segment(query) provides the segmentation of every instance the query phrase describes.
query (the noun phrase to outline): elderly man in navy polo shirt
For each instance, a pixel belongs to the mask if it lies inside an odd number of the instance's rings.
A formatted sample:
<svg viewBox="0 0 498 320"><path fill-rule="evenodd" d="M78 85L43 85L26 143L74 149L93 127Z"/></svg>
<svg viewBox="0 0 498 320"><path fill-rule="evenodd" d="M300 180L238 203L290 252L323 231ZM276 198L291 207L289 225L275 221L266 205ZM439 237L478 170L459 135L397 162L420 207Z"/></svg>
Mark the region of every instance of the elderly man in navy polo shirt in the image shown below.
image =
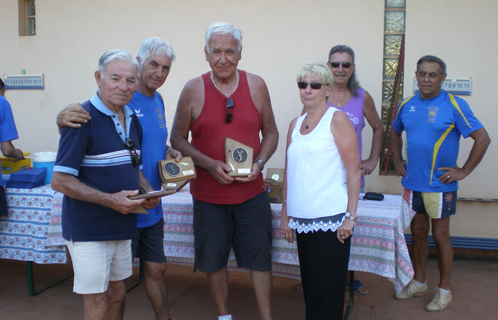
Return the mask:
<svg viewBox="0 0 498 320"><path fill-rule="evenodd" d="M176 158L177 162L181 160L181 153L167 145L168 133L164 111L164 102L157 90L163 85L169 74L172 64L176 57L171 46L167 41L157 37L152 37L144 40L139 50L137 58L140 64L139 76L135 93L128 105L136 114L143 128L143 142L141 146L144 176L155 190L160 190L162 185L157 164L159 160ZM163 246L164 230L163 208L159 204L156 208L148 210L148 214L138 215L137 220L138 236L132 240L132 254L144 262L146 292L155 314L156 320L166 320L170 319L166 281L166 259ZM58 128L66 127L79 128L81 124L91 119L88 113L78 104L71 104L62 110L57 117Z"/></svg>
<svg viewBox="0 0 498 320"><path fill-rule="evenodd" d="M58 154L54 169L52 188L64 194L62 217L63 235L72 259L75 276L73 291L83 295L84 307L83 319L122 319L125 292L124 279L132 275L131 240L137 233L136 228L137 218L132 212L141 205L145 208L152 208L158 205L159 199L139 200L130 200L129 197L138 194L138 189L152 190L140 170L142 166L140 152L142 141L142 131L139 121L133 112L127 105L133 96L137 83L138 61L126 50L114 49L101 56L95 76L98 87L97 93L81 106L91 115L91 120L83 124L80 129L66 127L62 129Z"/></svg>

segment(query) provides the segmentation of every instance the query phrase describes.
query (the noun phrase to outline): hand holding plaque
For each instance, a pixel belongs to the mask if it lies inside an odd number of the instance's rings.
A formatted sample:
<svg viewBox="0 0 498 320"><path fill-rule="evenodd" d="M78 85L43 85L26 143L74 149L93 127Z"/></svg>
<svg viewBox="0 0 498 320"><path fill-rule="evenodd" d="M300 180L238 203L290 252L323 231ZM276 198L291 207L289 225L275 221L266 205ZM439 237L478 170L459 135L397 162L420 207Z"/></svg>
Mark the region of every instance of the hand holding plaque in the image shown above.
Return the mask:
<svg viewBox="0 0 498 320"><path fill-rule="evenodd" d="M161 197L172 194L176 192L175 190L160 190L158 191L154 191L142 193L132 196L129 197L129 199L134 200L145 198L145 199L150 198L154 198ZM130 212L132 213L141 214L148 214L148 213L145 208L141 205L134 210Z"/></svg>
<svg viewBox="0 0 498 320"><path fill-rule="evenodd" d="M225 140L225 152L226 164L233 170L228 173L229 176L236 177L247 177L251 173L253 162L253 148L250 147L230 138L226 137Z"/></svg>
<svg viewBox="0 0 498 320"><path fill-rule="evenodd" d="M196 178L195 166L191 157L183 157L180 162L176 162L175 159L165 160L158 161L159 171L160 176L163 183L163 187L166 189L179 191L182 187L186 185L190 179Z"/></svg>

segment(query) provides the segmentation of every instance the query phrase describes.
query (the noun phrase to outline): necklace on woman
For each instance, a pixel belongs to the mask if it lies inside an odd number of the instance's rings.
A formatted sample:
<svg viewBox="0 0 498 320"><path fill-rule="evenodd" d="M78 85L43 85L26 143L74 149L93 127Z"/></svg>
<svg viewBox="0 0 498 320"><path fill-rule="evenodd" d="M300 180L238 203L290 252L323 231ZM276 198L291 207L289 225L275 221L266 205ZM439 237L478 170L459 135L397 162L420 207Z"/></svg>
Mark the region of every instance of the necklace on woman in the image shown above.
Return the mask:
<svg viewBox="0 0 498 320"><path fill-rule="evenodd" d="M311 119L307 116L305 119L306 121L307 119L309 124L307 124L305 125L305 129L308 130L310 125L314 123L315 122L317 122L318 125L318 123L326 112L328 108L328 106L323 113L322 111L321 114L321 115L316 118L318 119L309 120Z"/></svg>
<svg viewBox="0 0 498 320"><path fill-rule="evenodd" d="M307 124L306 126L305 124L305 129L308 130L309 128L309 124Z"/></svg>
<svg viewBox="0 0 498 320"><path fill-rule="evenodd" d="M238 87L239 81L239 74L237 70L236 71L236 83L234 89L226 96L229 97L235 92ZM213 73L211 70L210 75L210 77L212 81L213 84L217 90L224 94L218 87L214 80Z"/></svg>

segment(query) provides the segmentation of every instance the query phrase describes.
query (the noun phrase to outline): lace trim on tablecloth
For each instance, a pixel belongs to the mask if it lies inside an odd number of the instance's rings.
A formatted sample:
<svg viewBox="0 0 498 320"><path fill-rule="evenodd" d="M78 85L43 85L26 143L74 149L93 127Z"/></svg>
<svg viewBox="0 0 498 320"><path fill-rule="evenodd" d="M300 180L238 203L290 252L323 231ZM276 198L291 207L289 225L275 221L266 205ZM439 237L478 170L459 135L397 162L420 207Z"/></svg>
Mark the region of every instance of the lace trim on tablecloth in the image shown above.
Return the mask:
<svg viewBox="0 0 498 320"><path fill-rule="evenodd" d="M341 226L345 218L345 213L336 215L311 219L291 217L289 221L288 227L292 229L296 229L296 232L301 233L315 232L321 230L325 232L329 230L335 232L337 228Z"/></svg>

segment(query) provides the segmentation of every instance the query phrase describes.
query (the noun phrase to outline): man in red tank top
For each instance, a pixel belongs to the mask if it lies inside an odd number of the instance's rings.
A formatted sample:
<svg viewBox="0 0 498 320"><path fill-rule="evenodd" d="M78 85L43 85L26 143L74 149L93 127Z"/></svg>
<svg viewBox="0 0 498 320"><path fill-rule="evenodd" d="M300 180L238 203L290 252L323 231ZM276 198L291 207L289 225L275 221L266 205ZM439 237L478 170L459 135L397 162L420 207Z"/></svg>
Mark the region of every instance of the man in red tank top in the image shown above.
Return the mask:
<svg viewBox="0 0 498 320"><path fill-rule="evenodd" d="M171 145L185 156L191 156L196 164L197 178L191 181L191 191L194 201L195 268L206 274L218 311L219 319L232 319L227 305L228 295L228 275L227 268L229 249L233 246L238 265L250 270L261 319L272 319L271 300L272 281L271 266L271 210L265 189L261 171L277 147L278 133L266 84L259 76L236 69L241 56L242 36L239 29L225 22L219 22L210 26L206 33L205 56L212 70L187 82L180 96L171 135ZM224 141L226 136L254 148L254 162L249 176L234 178L227 174L232 170L225 162ZM192 138L189 143L189 131Z"/></svg>

